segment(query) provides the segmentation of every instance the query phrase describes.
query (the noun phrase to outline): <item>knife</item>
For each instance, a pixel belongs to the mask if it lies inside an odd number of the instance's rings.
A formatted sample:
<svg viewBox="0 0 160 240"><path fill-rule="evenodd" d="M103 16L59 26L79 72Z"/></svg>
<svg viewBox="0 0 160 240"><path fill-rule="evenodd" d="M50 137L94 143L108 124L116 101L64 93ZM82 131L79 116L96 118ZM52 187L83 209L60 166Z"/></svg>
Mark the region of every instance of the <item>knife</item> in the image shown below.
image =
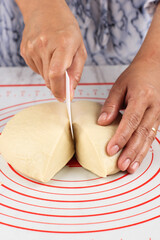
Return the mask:
<svg viewBox="0 0 160 240"><path fill-rule="evenodd" d="M70 88L70 79L68 74L66 70L66 103L68 115L70 124L70 128L72 137L73 140L74 138L74 136L72 124L71 107L71 103Z"/></svg>

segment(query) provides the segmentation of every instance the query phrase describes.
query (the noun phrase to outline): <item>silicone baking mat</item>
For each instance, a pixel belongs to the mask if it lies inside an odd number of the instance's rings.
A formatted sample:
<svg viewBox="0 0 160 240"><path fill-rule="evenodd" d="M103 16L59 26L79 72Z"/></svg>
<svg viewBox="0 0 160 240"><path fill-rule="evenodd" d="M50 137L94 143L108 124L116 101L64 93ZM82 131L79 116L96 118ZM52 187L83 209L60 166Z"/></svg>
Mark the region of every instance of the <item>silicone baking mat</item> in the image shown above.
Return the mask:
<svg viewBox="0 0 160 240"><path fill-rule="evenodd" d="M159 240L160 238L160 179L160 131L158 131L157 136L141 166L135 174L130 175L125 172L116 174L105 178L100 178L81 167L74 158L48 183L44 184L37 182L22 175L5 162L0 155L0 238L6 240L28 239L34 240L43 239L48 240L52 239L65 240L101 240L105 239L128 240L136 239L147 240ZM14 84L10 85L3 85L0 89L0 131L1 133L7 121L19 111L34 104L45 103L43 102L53 101L53 97L47 88L42 84ZM102 83L98 84L89 82L80 84L76 92L75 100L86 99L96 101L103 103L113 83Z"/></svg>

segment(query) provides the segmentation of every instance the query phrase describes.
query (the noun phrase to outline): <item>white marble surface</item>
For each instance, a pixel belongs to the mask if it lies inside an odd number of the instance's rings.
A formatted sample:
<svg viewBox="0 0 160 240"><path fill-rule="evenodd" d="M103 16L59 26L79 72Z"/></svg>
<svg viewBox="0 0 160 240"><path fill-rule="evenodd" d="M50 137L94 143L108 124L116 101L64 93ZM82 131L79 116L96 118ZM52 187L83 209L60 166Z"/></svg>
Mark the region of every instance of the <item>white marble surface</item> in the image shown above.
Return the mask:
<svg viewBox="0 0 160 240"><path fill-rule="evenodd" d="M15 67L9 68L11 67L5 68L1 67L0 70L0 85L11 84L29 84L44 83L44 81L41 76L33 72L30 68L26 67ZM89 77L89 81L96 82L115 82L115 81L120 74L127 66L123 65L119 66L118 65L116 66L93 66L95 67L90 66L86 66L84 69L81 81L81 83L88 82Z"/></svg>

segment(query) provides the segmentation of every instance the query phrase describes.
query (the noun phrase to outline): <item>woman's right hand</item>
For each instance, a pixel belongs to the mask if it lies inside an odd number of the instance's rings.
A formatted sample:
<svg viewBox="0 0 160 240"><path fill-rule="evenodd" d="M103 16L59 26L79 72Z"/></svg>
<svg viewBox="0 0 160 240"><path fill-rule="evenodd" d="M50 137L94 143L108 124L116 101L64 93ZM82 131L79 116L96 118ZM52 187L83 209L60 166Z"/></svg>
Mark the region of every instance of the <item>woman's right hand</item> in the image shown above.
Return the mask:
<svg viewBox="0 0 160 240"><path fill-rule="evenodd" d="M87 55L79 27L77 22L66 3L65 0L56 0L52 1L46 0L28 0L30 1L23 0L17 0L17 2L23 1L23 6L27 4L23 11L19 3L19 5L23 15L25 24L21 46L21 54L29 67L36 72L42 75L48 88L50 88L55 97L60 101L64 101L65 97L65 71L67 70L71 80L71 97L73 97L75 88L80 80Z"/></svg>

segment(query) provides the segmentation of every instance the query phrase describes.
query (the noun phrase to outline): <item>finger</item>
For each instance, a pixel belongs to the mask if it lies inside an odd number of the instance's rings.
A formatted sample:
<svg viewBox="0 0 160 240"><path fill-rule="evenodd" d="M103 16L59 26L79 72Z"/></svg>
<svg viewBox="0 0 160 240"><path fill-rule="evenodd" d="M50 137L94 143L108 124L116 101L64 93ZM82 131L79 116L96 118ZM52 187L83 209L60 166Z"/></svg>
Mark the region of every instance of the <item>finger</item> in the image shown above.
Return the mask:
<svg viewBox="0 0 160 240"><path fill-rule="evenodd" d="M75 56L72 63L71 67L68 69L68 73L70 77L71 83L71 99L73 99L74 94L74 90L75 90L81 78L83 69L87 56L86 50L84 46L80 47L75 55Z"/></svg>
<svg viewBox="0 0 160 240"><path fill-rule="evenodd" d="M141 164L143 160L147 154L150 147L156 136L156 133L159 125L159 121L157 121L154 126L154 127L156 130L156 132L152 130L151 130L149 135L146 140L144 145L139 153L135 159L129 166L127 169L128 173L134 173L138 168Z"/></svg>
<svg viewBox="0 0 160 240"><path fill-rule="evenodd" d="M102 125L107 125L114 121L118 114L119 110L123 104L123 103L125 96L126 88L125 86L121 86L121 84L117 81L113 86L111 90L110 91L109 95L104 104L104 105L101 110L101 115L100 115L98 120L98 124L104 126Z"/></svg>
<svg viewBox="0 0 160 240"><path fill-rule="evenodd" d="M151 131L152 127L155 123L155 121L158 121L155 118L157 110L152 108L150 108L146 110L146 111L141 122L138 127L133 134L127 143L126 147L125 148L121 154L118 161L118 166L122 171L126 170L130 163L132 163L137 156L141 150L143 146Z"/></svg>
<svg viewBox="0 0 160 240"><path fill-rule="evenodd" d="M125 146L128 141L133 133L137 128L139 125L146 110L147 106L147 100L146 102L141 99L134 99L136 98L133 99L128 101L128 105L124 113L116 132L112 138L109 142L107 146L107 152L109 155L113 155L116 153Z"/></svg>
<svg viewBox="0 0 160 240"><path fill-rule="evenodd" d="M35 72L39 74L40 74L39 71L36 66L34 62L31 58L26 55L26 51L24 46L23 48L21 45L21 55L25 61L28 66Z"/></svg>
<svg viewBox="0 0 160 240"><path fill-rule="evenodd" d="M40 74L40 73L33 60L29 58L26 57L25 60L26 64L35 72L38 74Z"/></svg>
<svg viewBox="0 0 160 240"><path fill-rule="evenodd" d="M49 77L49 65L51 60L52 54L52 53L47 52L42 56L43 68L43 73L46 86L51 90L50 82Z"/></svg>
<svg viewBox="0 0 160 240"><path fill-rule="evenodd" d="M35 54L35 55L32 56L32 59L34 63L40 74L43 78L44 79L43 69L43 65L41 57L39 57L39 56Z"/></svg>
<svg viewBox="0 0 160 240"><path fill-rule="evenodd" d="M65 71L71 66L73 59L74 56L71 50L68 49L64 50L63 48L59 49L57 48L53 54L50 62L49 71L49 78L51 89L55 97L60 100L64 102L66 93L65 95L66 90L65 85Z"/></svg>
<svg viewBox="0 0 160 240"><path fill-rule="evenodd" d="M32 68L33 67L31 66L36 66L36 70L37 68L39 75L40 73L43 78L43 70L42 61L40 56L35 49L35 44L33 44L33 42L29 40L30 41L27 41L25 46L26 58L30 64L31 64L33 65L28 65ZM34 62L34 65L33 64Z"/></svg>
<svg viewBox="0 0 160 240"><path fill-rule="evenodd" d="M48 42L46 37L45 36L41 36L41 37L32 41L28 41L27 45L29 53L32 57L41 75L45 81L47 87L50 88L50 83L48 74L49 70L49 66L51 59L53 53L55 49L53 49L53 45L48 45Z"/></svg>

